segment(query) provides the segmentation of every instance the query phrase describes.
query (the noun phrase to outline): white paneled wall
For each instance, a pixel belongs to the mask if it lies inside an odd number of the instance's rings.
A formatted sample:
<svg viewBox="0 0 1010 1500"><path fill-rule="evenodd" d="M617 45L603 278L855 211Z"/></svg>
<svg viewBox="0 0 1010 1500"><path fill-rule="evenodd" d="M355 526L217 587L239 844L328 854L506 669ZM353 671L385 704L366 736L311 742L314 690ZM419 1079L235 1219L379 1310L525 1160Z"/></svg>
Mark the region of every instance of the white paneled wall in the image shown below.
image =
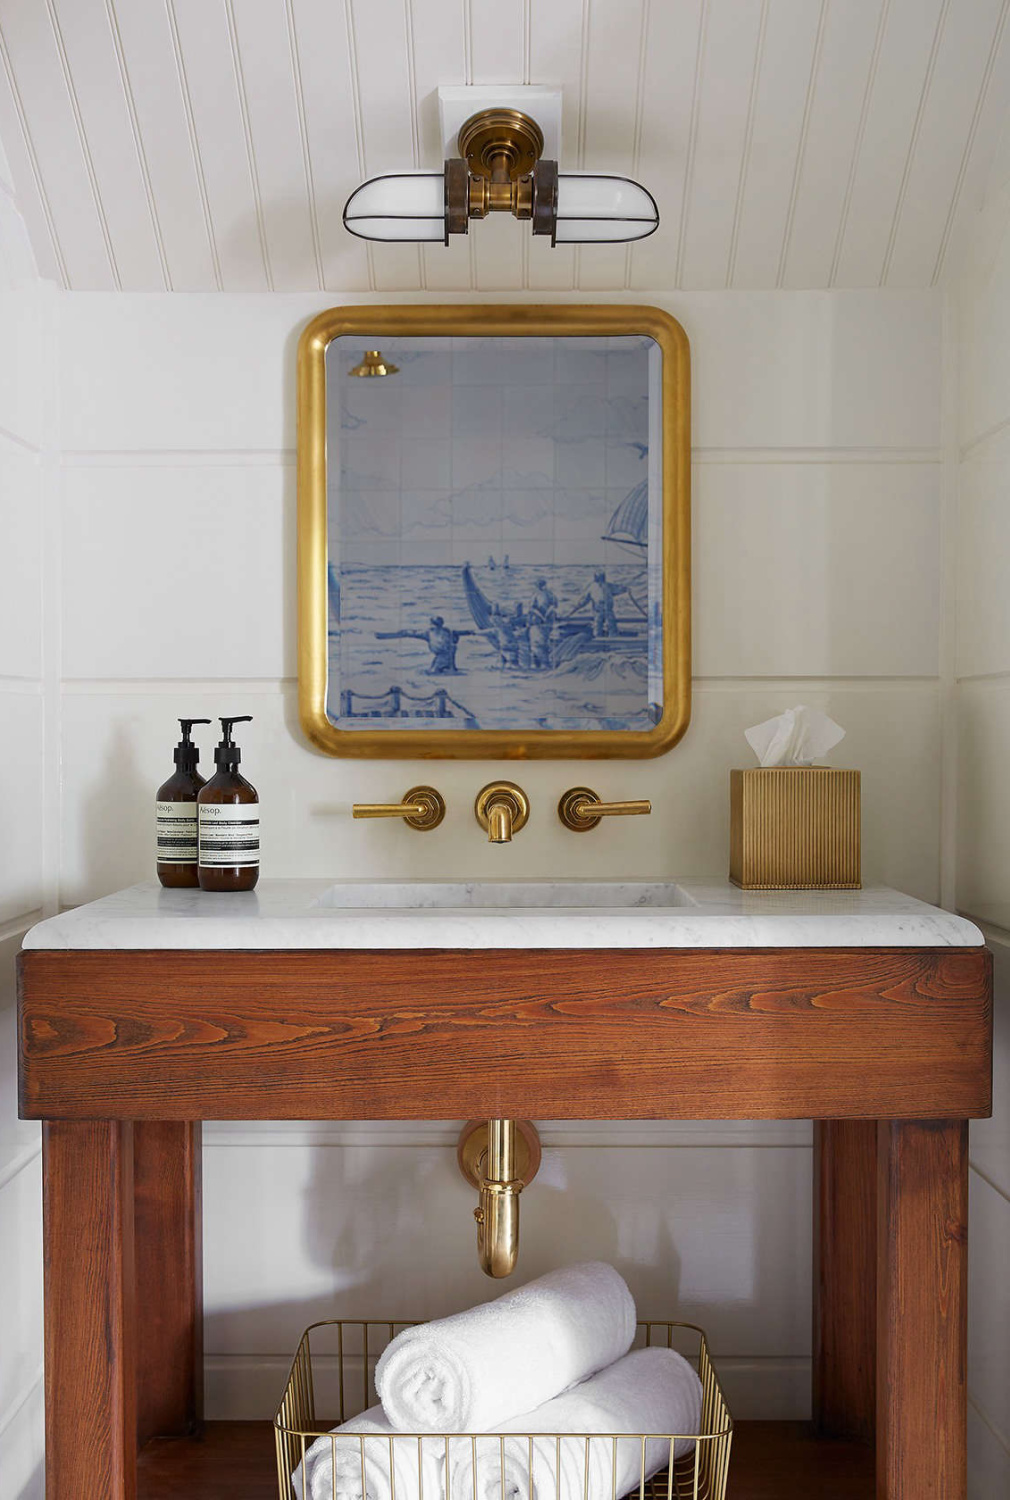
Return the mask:
<svg viewBox="0 0 1010 1500"><path fill-rule="evenodd" d="M48 326L47 303L14 199L8 168L0 152L0 537L0 736L10 777L0 808L0 1240L0 1500L34 1500L42 1495L41 1363L42 1357L41 1173L39 1129L17 1121L16 1039L14 965L22 934L45 906L44 847L47 688L44 677L43 581L46 542L42 490Z"/></svg>
<svg viewBox="0 0 1010 1500"><path fill-rule="evenodd" d="M430 840L348 817L352 800L386 800L423 776L419 765L330 761L305 746L296 722L294 615L294 352L300 326L332 297L73 294L59 298L63 677L60 901L76 903L152 874L152 792L170 770L176 716L250 712L242 765L263 795L265 868L275 875L724 875L728 841L728 769L748 761L743 728L801 700L827 708L849 731L835 761L864 771L865 874L934 901L939 895L941 758L938 609L941 523L941 300L934 292L717 293L651 297L680 317L694 345L695 719L682 745L658 761L597 763L590 778L603 794L651 796L654 816L577 841L551 815L560 791L587 773L581 764L524 764L520 778L535 802L530 826L510 847L490 849L472 818L473 794L501 765L444 762L422 768L448 796L447 822ZM476 1268L470 1197L454 1166L454 1125L209 1126L206 1137L206 1297L211 1411L241 1417L267 1414L302 1326L328 1312L427 1317L491 1290ZM523 1202L523 1272L594 1254L617 1260L650 1316L682 1313L708 1325L740 1415L801 1415L809 1404L810 1152L806 1126L547 1124L544 1171ZM223 579L200 542L233 542L237 567Z"/></svg>
<svg viewBox="0 0 1010 1500"><path fill-rule="evenodd" d="M956 702L958 742L957 848L957 905L981 921L996 961L994 1111L992 1119L971 1126L970 1243L971 1312L969 1354L971 1500L1010 1493L1010 1307L1006 1267L1010 1238L1010 793L1007 774L1010 744L1010 613L1006 563L1010 538L1010 343L1010 139L1004 139L985 204L974 225L956 295L960 386Z"/></svg>

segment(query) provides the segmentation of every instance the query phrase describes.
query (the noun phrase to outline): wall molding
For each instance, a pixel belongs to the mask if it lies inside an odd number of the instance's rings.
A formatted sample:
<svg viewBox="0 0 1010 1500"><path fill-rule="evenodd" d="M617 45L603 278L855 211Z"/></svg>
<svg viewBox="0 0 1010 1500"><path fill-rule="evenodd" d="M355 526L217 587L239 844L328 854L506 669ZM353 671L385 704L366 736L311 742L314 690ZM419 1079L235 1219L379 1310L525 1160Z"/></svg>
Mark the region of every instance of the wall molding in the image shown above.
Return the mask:
<svg viewBox="0 0 1010 1500"><path fill-rule="evenodd" d="M538 1121L542 1143L547 1149L612 1148L633 1149L712 1148L809 1149L813 1138L809 1120L762 1121L590 1121ZM264 1146L303 1149L307 1147L382 1147L397 1149L455 1149L462 1121L293 1121L205 1122L203 1138L206 1149L258 1149Z"/></svg>
<svg viewBox="0 0 1010 1500"><path fill-rule="evenodd" d="M831 465L835 464L938 465L945 461L945 449L938 447L893 447L882 445L869 447L807 446L692 447L692 463L699 465ZM64 449L59 456L60 467L67 469L141 467L294 467L298 458L296 448L283 447L263 449L248 448L236 449Z"/></svg>

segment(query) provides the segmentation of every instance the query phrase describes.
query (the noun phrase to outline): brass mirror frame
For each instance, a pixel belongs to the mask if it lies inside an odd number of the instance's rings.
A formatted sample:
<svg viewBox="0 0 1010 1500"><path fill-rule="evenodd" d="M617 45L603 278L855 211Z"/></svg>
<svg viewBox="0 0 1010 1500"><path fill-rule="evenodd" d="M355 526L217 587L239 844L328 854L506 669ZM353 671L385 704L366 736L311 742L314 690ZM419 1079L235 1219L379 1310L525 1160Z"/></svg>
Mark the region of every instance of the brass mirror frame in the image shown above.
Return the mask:
<svg viewBox="0 0 1010 1500"><path fill-rule="evenodd" d="M686 733L691 711L690 359L688 337L676 318L655 307L617 304L568 306L508 304L448 305L337 306L316 316L302 332L298 350L298 527L299 709L303 730L313 745L330 756L381 759L590 759L655 757L669 750ZM477 730L339 730L326 714L328 658L326 352L331 340L347 335L380 343L390 337L462 337L649 336L662 351L663 642L664 702L660 721L649 731Z"/></svg>

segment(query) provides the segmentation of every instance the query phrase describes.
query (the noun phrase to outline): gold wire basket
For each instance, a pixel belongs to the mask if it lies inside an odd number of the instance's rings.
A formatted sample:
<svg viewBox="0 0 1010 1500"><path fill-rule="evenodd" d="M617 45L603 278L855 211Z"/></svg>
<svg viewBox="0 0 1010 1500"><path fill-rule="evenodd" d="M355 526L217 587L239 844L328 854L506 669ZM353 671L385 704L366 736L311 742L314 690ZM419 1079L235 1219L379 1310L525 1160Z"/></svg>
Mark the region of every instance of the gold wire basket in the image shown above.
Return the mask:
<svg viewBox="0 0 1010 1500"><path fill-rule="evenodd" d="M375 1405L374 1368L385 1347L409 1322L331 1320L310 1325L301 1338L274 1422L279 1500L412 1500L452 1500L457 1487L450 1480L448 1497L443 1475L450 1472L450 1454L469 1461L465 1500L571 1500L572 1484L562 1484L562 1442L567 1463L581 1463L581 1500L621 1500L627 1493L641 1500L725 1500L733 1425L701 1328L689 1323L651 1321L638 1323L634 1349L658 1346L676 1349L696 1365L702 1384L700 1432L670 1434L463 1434L457 1433L333 1434L332 1429ZM639 1444L638 1472L643 1476L656 1442L668 1444L669 1462L651 1476L618 1488L618 1448ZM330 1442L329 1483L317 1484L318 1467L306 1494L306 1453L322 1437ZM598 1479L601 1453L610 1478L602 1496ZM693 1443L692 1450L674 1458L676 1444ZM596 1459L596 1482L591 1484L591 1456ZM338 1483L337 1442L340 1446L340 1478Z"/></svg>

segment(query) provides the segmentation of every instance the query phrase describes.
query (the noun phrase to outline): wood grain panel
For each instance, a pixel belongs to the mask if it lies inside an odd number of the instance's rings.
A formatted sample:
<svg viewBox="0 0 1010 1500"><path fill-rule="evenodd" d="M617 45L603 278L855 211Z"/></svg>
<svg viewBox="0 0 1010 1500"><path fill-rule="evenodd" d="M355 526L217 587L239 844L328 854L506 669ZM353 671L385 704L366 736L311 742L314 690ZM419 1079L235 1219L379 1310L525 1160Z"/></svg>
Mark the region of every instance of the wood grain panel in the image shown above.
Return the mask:
<svg viewBox="0 0 1010 1500"><path fill-rule="evenodd" d="M502 951L66 952L39 950L22 954L22 1108L27 1117L224 1118L436 1118L508 1114L539 1118L882 1118L986 1115L990 1110L991 959L986 949Z"/></svg>
<svg viewBox="0 0 1010 1500"><path fill-rule="evenodd" d="M816 1428L825 1436L871 1442L875 1432L877 1193L877 1123L872 1120L817 1121L814 1138L813 1405Z"/></svg>
<svg viewBox="0 0 1010 1500"><path fill-rule="evenodd" d="M188 1122L140 1121L134 1127L134 1181L136 1294L141 1335L138 1339L138 1390L137 1441L140 1446L153 1436L176 1436L196 1432L202 1419L203 1372L201 1150L201 1124Z"/></svg>
<svg viewBox="0 0 1010 1500"><path fill-rule="evenodd" d="M964 1121L891 1121L878 1125L878 1223L877 1500L965 1500L967 1475L966 1404L968 1128Z"/></svg>
<svg viewBox="0 0 1010 1500"><path fill-rule="evenodd" d="M135 1376L136 1335L133 1284L133 1126L94 1120L46 1124L43 1136L43 1205L45 1236L45 1310L46 1500L134 1500L136 1437Z"/></svg>

